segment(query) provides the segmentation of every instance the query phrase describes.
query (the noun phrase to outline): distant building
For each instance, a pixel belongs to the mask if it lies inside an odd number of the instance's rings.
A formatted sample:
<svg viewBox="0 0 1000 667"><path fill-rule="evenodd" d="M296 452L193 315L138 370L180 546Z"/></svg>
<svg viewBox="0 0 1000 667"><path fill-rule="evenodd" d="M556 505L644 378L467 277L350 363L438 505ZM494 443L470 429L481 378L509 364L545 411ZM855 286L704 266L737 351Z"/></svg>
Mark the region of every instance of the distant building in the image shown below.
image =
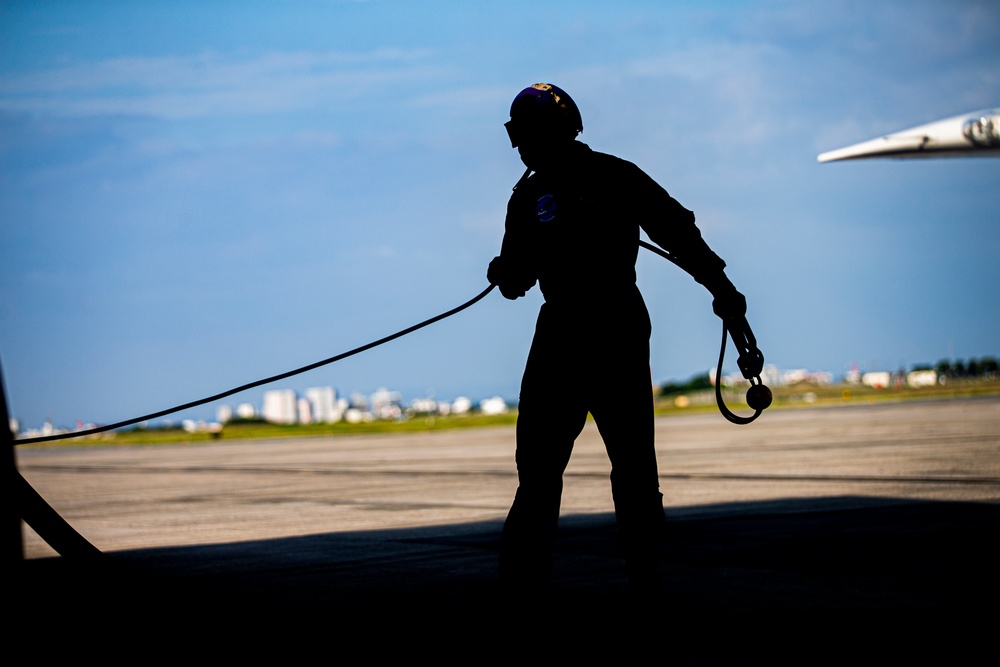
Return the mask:
<svg viewBox="0 0 1000 667"><path fill-rule="evenodd" d="M282 424L291 424L297 422L297 404L295 390L285 389L283 390L273 390L265 392L262 413L263 418L268 422Z"/></svg>
<svg viewBox="0 0 1000 667"><path fill-rule="evenodd" d="M775 384L788 385L807 383L821 385L829 385L833 383L833 374L823 371L809 371L805 369L792 369L781 373L781 381Z"/></svg>
<svg viewBox="0 0 1000 667"><path fill-rule="evenodd" d="M937 373L933 370L915 370L906 374L906 382L909 386L916 387L923 387L936 385L938 381Z"/></svg>
<svg viewBox="0 0 1000 667"><path fill-rule="evenodd" d="M312 407L308 399L301 397L296 400L296 414L298 423L303 424L309 424L313 423L313 418Z"/></svg>
<svg viewBox="0 0 1000 667"><path fill-rule="evenodd" d="M207 422L203 420L196 420L186 419L182 421L182 429L189 433L207 433L212 434L217 437L223 431L223 425L219 422Z"/></svg>
<svg viewBox="0 0 1000 667"><path fill-rule="evenodd" d="M336 391L331 387L313 387L305 390L305 396L312 408L312 418L315 423L334 423L340 421L343 415L343 410L338 409Z"/></svg>
<svg viewBox="0 0 1000 667"><path fill-rule="evenodd" d="M371 412L352 407L346 410L344 414L344 420L352 424L372 421L373 419Z"/></svg>
<svg viewBox="0 0 1000 667"><path fill-rule="evenodd" d="M367 412L369 410L369 406L367 397L359 392L352 392L349 401L349 408Z"/></svg>
<svg viewBox="0 0 1000 667"><path fill-rule="evenodd" d="M861 378L861 382L863 385L878 389L882 389L890 386L891 380L891 374L886 371L876 371L862 374Z"/></svg>
<svg viewBox="0 0 1000 667"><path fill-rule="evenodd" d="M254 419L257 415L256 407L251 403L244 402L237 406L236 411L237 416L242 419Z"/></svg>
<svg viewBox="0 0 1000 667"><path fill-rule="evenodd" d="M497 396L491 398L482 400L479 405L482 414L490 415L494 415L506 413L508 409L505 401L501 397Z"/></svg>
<svg viewBox="0 0 1000 667"><path fill-rule="evenodd" d="M379 388L371 397L371 411L376 419L396 419L402 416L402 398L400 392L390 391L385 388Z"/></svg>
<svg viewBox="0 0 1000 667"><path fill-rule="evenodd" d="M232 420L233 414L233 408L229 405L222 405L217 408L216 413L216 418L218 422L225 424Z"/></svg>
<svg viewBox="0 0 1000 667"><path fill-rule="evenodd" d="M432 398L418 398L410 402L410 411L415 414L440 414L441 411L438 402Z"/></svg>

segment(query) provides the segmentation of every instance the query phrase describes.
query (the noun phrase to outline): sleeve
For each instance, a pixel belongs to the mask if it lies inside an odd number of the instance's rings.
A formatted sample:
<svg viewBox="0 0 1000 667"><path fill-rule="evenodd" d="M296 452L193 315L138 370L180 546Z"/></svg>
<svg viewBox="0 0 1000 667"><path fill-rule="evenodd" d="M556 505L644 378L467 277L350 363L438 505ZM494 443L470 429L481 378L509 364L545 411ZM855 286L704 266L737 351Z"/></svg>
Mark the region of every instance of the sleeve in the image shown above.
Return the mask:
<svg viewBox="0 0 1000 667"><path fill-rule="evenodd" d="M537 276L532 266L529 241L526 237L526 226L518 216L518 212L522 207L518 206L518 196L516 191L508 203L504 237L502 242L500 254L490 263L487 275L488 280L499 287L502 294L510 300L524 295L537 282Z"/></svg>
<svg viewBox="0 0 1000 667"><path fill-rule="evenodd" d="M720 317L726 320L746 315L746 298L737 290L724 271L726 264L705 242L695 222L694 213L685 208L649 177L643 174L646 193L651 202L640 224L652 240L669 253L677 264L699 283L706 287L713 296L713 310Z"/></svg>
<svg viewBox="0 0 1000 667"><path fill-rule="evenodd" d="M679 203L664 189L643 172L639 171L641 175L638 180L645 204L639 224L652 241L668 252L682 269L714 293L713 287L721 281L729 282L724 273L726 263L708 246L695 223L695 214Z"/></svg>

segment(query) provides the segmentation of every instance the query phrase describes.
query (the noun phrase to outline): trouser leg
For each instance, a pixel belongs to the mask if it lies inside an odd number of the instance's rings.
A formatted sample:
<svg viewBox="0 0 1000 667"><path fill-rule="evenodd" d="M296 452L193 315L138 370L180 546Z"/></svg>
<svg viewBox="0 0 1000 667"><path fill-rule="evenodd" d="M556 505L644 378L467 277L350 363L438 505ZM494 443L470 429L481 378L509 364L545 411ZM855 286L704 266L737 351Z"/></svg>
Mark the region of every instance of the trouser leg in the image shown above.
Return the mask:
<svg viewBox="0 0 1000 667"><path fill-rule="evenodd" d="M616 374L627 373L619 378L619 391L610 393L602 400L596 402L592 411L606 446L612 465L611 481L617 521L626 557L630 583L633 588L656 588L658 580L658 570L666 529L655 454L651 384L648 373L648 365L637 360L632 371L618 367Z"/></svg>
<svg viewBox="0 0 1000 667"><path fill-rule="evenodd" d="M516 457L519 485L503 530L500 558L500 577L508 585L540 588L546 584L551 574L552 554L561 503L562 476L570 457L574 441L582 429L586 418L586 411L575 410L565 406L557 408L522 400L517 425L517 448Z"/></svg>

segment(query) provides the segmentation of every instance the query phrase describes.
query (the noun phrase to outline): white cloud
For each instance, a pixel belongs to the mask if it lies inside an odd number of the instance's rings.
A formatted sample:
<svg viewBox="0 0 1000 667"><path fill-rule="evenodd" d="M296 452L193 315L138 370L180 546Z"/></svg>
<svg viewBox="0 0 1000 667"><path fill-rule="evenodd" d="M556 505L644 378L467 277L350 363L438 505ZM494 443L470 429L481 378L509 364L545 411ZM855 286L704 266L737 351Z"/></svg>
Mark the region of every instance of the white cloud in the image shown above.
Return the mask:
<svg viewBox="0 0 1000 667"><path fill-rule="evenodd" d="M60 116L126 114L172 119L231 114L261 114L325 108L347 100L389 96L402 85L442 77L442 69L426 64L427 52L422 50L385 49L362 54L338 53L293 53L269 52L244 60L208 53L193 56L119 58L0 78L0 108L10 111L38 112Z"/></svg>

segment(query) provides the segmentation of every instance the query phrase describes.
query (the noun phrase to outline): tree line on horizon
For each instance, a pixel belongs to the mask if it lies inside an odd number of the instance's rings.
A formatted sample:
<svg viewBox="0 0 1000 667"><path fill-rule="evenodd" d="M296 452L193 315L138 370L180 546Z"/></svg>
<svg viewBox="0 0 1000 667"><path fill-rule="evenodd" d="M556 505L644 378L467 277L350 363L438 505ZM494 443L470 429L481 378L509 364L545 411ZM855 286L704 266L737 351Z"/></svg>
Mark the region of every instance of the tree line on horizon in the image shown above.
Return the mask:
<svg viewBox="0 0 1000 667"><path fill-rule="evenodd" d="M982 379L995 380L1000 378L1000 362L994 357L988 356L977 359L971 358L965 361L961 360L941 360L933 368L940 378L959 379Z"/></svg>
<svg viewBox="0 0 1000 667"><path fill-rule="evenodd" d="M934 370L939 377L947 380L956 379L981 380L1000 380L1000 361L994 356L985 356L980 358L970 358L966 360L941 360L934 365L920 364L913 366L912 371ZM709 389L713 389L709 374L705 372L694 375L685 381L666 381L658 386L658 395L662 397Z"/></svg>

